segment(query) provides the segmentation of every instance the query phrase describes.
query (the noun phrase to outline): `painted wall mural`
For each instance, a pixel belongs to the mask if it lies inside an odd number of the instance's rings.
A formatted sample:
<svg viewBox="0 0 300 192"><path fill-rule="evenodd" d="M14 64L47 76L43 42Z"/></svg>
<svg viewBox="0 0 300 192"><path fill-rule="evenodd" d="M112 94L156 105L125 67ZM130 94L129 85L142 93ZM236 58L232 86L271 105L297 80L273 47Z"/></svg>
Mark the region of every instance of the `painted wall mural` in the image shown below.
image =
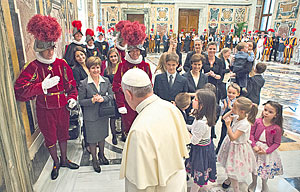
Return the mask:
<svg viewBox="0 0 300 192"><path fill-rule="evenodd" d="M220 9L216 8L210 8L210 14L209 21L212 22L217 22L219 17L219 13Z"/></svg>
<svg viewBox="0 0 300 192"><path fill-rule="evenodd" d="M238 23L246 21L249 16L249 7L245 6L238 7L236 8L232 8L232 6L223 6L211 5L213 6L209 6L209 10L208 17L209 18L208 22L207 27L210 31L212 34L215 30L217 33L221 33L221 31L223 31L227 34L231 30L229 29L233 29L235 24Z"/></svg>
<svg viewBox="0 0 300 192"><path fill-rule="evenodd" d="M157 21L168 21L169 11L170 10L166 7L160 7L158 8L157 9Z"/></svg>
<svg viewBox="0 0 300 192"><path fill-rule="evenodd" d="M292 19L297 18L297 16L299 9L299 4L300 2L296 0L297 1L285 2L279 2L278 5L276 16L276 20L281 19Z"/></svg>
<svg viewBox="0 0 300 192"><path fill-rule="evenodd" d="M279 35L282 35L284 33L288 35L290 34L292 28L294 28L299 20L300 19L296 19L300 16L299 12L299 8L300 4L299 0L287 0L289 1L283 0L279 0L275 6L275 11L274 11L276 14L275 18L273 21L272 26L274 26L275 31L279 33Z"/></svg>
<svg viewBox="0 0 300 192"><path fill-rule="evenodd" d="M222 8L221 17L221 21L227 22L231 22L233 19L233 15L232 17L233 13L233 9L231 8Z"/></svg>

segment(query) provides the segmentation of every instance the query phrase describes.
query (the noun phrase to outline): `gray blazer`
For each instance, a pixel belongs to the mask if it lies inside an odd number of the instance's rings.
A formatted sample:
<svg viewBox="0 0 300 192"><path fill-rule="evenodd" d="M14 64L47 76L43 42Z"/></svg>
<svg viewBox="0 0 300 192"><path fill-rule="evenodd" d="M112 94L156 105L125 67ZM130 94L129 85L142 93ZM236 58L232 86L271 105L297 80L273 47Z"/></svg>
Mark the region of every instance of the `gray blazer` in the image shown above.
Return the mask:
<svg viewBox="0 0 300 192"><path fill-rule="evenodd" d="M108 78L104 77L101 77L106 81L100 83L100 91L99 93L94 83L88 83L88 77L83 80L82 80L78 89L79 103L83 110L83 119L87 121L95 121L99 119L99 109L100 103L97 102L93 104L91 99L92 99L94 95L98 93L99 95L103 96L104 100L103 102L108 102L109 100L113 100L113 97L112 86Z"/></svg>

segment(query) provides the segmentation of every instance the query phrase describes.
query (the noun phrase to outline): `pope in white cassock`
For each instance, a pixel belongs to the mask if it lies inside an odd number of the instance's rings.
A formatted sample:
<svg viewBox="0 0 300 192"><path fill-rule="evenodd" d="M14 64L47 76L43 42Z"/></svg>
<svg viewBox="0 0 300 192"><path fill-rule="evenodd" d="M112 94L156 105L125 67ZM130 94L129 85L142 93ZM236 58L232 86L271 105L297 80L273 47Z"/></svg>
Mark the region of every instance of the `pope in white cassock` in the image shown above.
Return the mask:
<svg viewBox="0 0 300 192"><path fill-rule="evenodd" d="M126 141L123 152L120 174L121 179L125 177L125 192L187 192L186 177L186 173L183 158L188 158L188 152L186 146L190 141L189 136L184 119L180 111L173 105L169 102L165 101L154 95L151 82L147 74L141 69L135 68L127 71L122 78L122 88L125 95L125 99L133 110L137 111L138 115L134 121L131 128Z"/></svg>

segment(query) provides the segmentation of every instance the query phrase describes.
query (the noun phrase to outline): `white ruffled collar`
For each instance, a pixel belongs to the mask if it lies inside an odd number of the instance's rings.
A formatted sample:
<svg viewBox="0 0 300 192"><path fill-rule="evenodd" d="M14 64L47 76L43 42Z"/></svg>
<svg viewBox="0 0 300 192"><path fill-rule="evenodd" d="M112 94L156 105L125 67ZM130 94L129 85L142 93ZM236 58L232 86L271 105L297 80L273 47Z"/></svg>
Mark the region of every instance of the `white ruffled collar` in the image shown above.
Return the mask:
<svg viewBox="0 0 300 192"><path fill-rule="evenodd" d="M129 62L129 63L136 64L140 64L142 61L142 55L140 55L138 59L134 60L129 56L128 52L126 52L125 56L125 60Z"/></svg>
<svg viewBox="0 0 300 192"><path fill-rule="evenodd" d="M92 46L87 45L87 48L90 49L94 49L95 47L94 43Z"/></svg>
<svg viewBox="0 0 300 192"><path fill-rule="evenodd" d="M120 42L116 42L116 47L121 50L124 51L127 49L127 45L126 44L123 48L119 43Z"/></svg>
<svg viewBox="0 0 300 192"><path fill-rule="evenodd" d="M36 58L38 61L44 64L50 64L55 62L53 61L55 61L57 57L55 53L54 54L52 58L53 59L46 59L41 56L39 52L35 52Z"/></svg>
<svg viewBox="0 0 300 192"><path fill-rule="evenodd" d="M80 40L82 41L78 41L74 39L73 38L72 43L74 43L78 45L83 45L84 43L82 39Z"/></svg>

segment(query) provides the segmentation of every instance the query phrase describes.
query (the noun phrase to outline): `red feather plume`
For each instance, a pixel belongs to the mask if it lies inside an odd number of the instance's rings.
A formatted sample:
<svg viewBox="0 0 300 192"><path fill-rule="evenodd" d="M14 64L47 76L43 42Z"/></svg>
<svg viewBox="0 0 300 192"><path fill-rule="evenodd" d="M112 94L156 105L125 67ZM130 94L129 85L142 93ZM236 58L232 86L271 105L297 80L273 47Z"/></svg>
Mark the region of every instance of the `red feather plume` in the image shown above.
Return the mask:
<svg viewBox="0 0 300 192"><path fill-rule="evenodd" d="M125 25L131 22L127 20L122 20L118 22L115 26L116 31L121 32Z"/></svg>
<svg viewBox="0 0 300 192"><path fill-rule="evenodd" d="M245 28L244 30L243 28L243 32L246 32Z"/></svg>
<svg viewBox="0 0 300 192"><path fill-rule="evenodd" d="M253 33L258 33L260 31L257 30Z"/></svg>
<svg viewBox="0 0 300 192"><path fill-rule="evenodd" d="M268 29L267 32L275 32L275 30L273 29Z"/></svg>
<svg viewBox="0 0 300 192"><path fill-rule="evenodd" d="M182 29L181 32L184 32L184 29Z"/></svg>
<svg viewBox="0 0 300 192"><path fill-rule="evenodd" d="M102 30L102 26L97 26L96 31L98 32L102 32L103 28Z"/></svg>
<svg viewBox="0 0 300 192"><path fill-rule="evenodd" d="M251 34L252 31L247 32L250 34Z"/></svg>
<svg viewBox="0 0 300 192"><path fill-rule="evenodd" d="M208 29L204 29L204 32L208 31L206 30Z"/></svg>
<svg viewBox="0 0 300 192"><path fill-rule="evenodd" d="M231 29L231 33L232 32L235 30Z"/></svg>
<svg viewBox="0 0 300 192"><path fill-rule="evenodd" d="M94 35L94 31L91 29L87 29L86 32L86 36L89 35L93 37Z"/></svg>
<svg viewBox="0 0 300 192"><path fill-rule="evenodd" d="M291 31L294 32L296 31L296 28L292 28Z"/></svg>
<svg viewBox="0 0 300 192"><path fill-rule="evenodd" d="M57 21L57 19L53 17L49 16L43 16L39 14L37 14L31 18L27 25L27 31L33 35L34 35L34 38L41 41L49 42L53 41L53 42L57 41L60 36L62 31L61 27Z"/></svg>
<svg viewBox="0 0 300 192"><path fill-rule="evenodd" d="M123 41L129 45L137 46L136 45L142 44L142 43L146 37L146 32L145 34L146 28L143 24L139 24L139 22L137 21L134 22L128 22L123 28L121 32L122 38L125 40Z"/></svg>
<svg viewBox="0 0 300 192"><path fill-rule="evenodd" d="M76 26L77 30L79 30L81 31L82 24L81 21L77 20L73 20L75 21L72 21L72 25L75 29Z"/></svg>
<svg viewBox="0 0 300 192"><path fill-rule="evenodd" d="M224 31L221 32L224 33Z"/></svg>
<svg viewBox="0 0 300 192"><path fill-rule="evenodd" d="M151 29L151 33L152 32L155 30Z"/></svg>
<svg viewBox="0 0 300 192"><path fill-rule="evenodd" d="M195 32L195 29L193 29L193 32Z"/></svg>
<svg viewBox="0 0 300 192"><path fill-rule="evenodd" d="M172 28L171 30L170 28L170 32L173 32Z"/></svg>

